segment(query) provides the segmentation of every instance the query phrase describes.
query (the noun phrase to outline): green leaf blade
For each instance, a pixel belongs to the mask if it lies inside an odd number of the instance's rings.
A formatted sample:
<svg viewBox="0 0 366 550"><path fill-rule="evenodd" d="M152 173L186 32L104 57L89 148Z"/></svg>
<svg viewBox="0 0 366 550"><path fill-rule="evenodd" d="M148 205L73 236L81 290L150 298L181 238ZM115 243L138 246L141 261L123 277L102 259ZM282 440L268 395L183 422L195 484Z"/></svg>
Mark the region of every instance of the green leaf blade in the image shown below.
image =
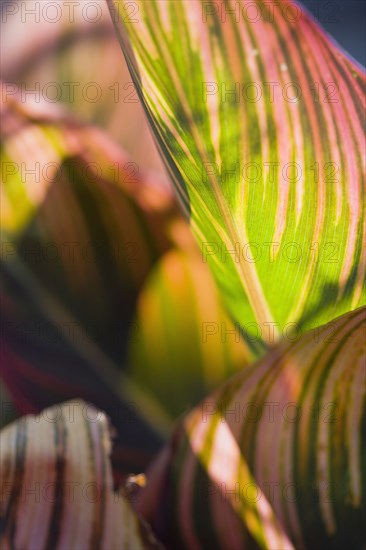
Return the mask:
<svg viewBox="0 0 366 550"><path fill-rule="evenodd" d="M232 317L244 325L251 321L264 342L271 344L268 326L272 327L278 338L289 323L296 323L300 330L306 330L364 304L364 171L363 153L365 142L363 127L365 78L362 70L345 56L303 9L291 2L275 3L253 2L260 16L255 22L245 15L244 3L216 2L174 2L174 11L169 2L138 2L139 21L119 23L116 14L117 1L109 0L110 8L120 34L124 51L175 186L190 216L190 224L201 246L211 245L207 258L225 298Z"/></svg>

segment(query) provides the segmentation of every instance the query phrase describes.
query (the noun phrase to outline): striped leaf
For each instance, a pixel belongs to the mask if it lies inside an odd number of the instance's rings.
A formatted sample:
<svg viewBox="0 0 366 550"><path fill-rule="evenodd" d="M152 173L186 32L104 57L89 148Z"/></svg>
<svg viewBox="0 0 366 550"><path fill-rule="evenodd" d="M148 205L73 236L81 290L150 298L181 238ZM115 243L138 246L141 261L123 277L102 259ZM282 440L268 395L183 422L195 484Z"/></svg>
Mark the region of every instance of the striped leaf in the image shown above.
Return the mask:
<svg viewBox="0 0 366 550"><path fill-rule="evenodd" d="M122 18L120 0L108 0L127 61L183 209L202 248L203 258L211 265L232 316L242 324L253 323L248 335L261 334L262 342L271 343L272 329L278 339L292 322L304 330L322 324L365 303L364 273L366 248L364 244L364 157L365 143L363 127L365 76L360 67L345 55L304 9L290 1L191 1L137 0L138 13L134 23Z"/></svg>
<svg viewBox="0 0 366 550"><path fill-rule="evenodd" d="M128 371L135 382L162 404L171 418L175 419L185 411L190 409L232 374L240 370L252 360L252 353L240 336L240 331L226 315L215 284L207 265L202 263L199 250L186 223L178 219L172 226L171 232L177 246L162 256L152 270L139 296L136 315L131 333L129 351L127 363Z"/></svg>
<svg viewBox="0 0 366 550"><path fill-rule="evenodd" d="M29 550L46 548L84 550L98 548L108 550L115 548L128 549L159 548L146 527L132 510L126 494L113 492L113 484L110 460L111 441L107 418L104 414L82 401L73 401L45 410L38 416L27 416L3 429L0 434L1 493L0 516L0 540L2 549Z"/></svg>
<svg viewBox="0 0 366 550"><path fill-rule="evenodd" d="M317 330L309 331L295 342L280 345L257 364L236 375L184 419L173 435L170 446L166 449L148 475L149 485L141 494L140 509L153 525L169 548L206 548L329 549L364 549L365 472L365 346L366 308L360 308L339 318Z"/></svg>
<svg viewBox="0 0 366 550"><path fill-rule="evenodd" d="M3 109L1 210L2 316L3 367L1 373L18 409L23 413L36 412L54 403L77 397L89 400L108 412L117 428L127 423L126 430L119 430L118 461L123 471L130 470L131 463L143 468L162 443L164 423L156 405L146 403L142 395L137 406L135 391L121 370L125 360L130 327L138 294L152 266L171 245L165 231L175 210L170 197L121 152L107 137L94 127L77 124L67 119L62 120L47 112L35 113L25 109L19 102L14 101Z"/></svg>

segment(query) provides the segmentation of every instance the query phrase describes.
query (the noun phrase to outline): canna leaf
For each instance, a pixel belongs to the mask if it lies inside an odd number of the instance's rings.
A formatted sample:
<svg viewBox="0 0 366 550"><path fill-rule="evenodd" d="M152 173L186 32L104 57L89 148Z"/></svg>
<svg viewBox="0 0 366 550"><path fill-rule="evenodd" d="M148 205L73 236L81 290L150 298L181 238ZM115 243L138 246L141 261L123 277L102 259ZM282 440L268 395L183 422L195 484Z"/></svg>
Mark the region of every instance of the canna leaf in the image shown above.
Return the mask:
<svg viewBox="0 0 366 550"><path fill-rule="evenodd" d="M135 382L147 392L151 393L173 419L195 406L201 399L231 375L250 363L253 358L253 354L240 337L240 331L226 315L217 289L207 265L202 263L199 250L186 223L181 220L176 220L169 231L177 245L161 257L152 270L139 296L128 352L128 371Z"/></svg>
<svg viewBox="0 0 366 550"><path fill-rule="evenodd" d="M0 434L1 445L0 450L1 477L0 532L1 548L6 549L63 548L83 550L97 548L109 550L113 548L158 548L158 545L145 525L139 519L131 507L126 494L114 492L110 460L111 443L109 426L106 415L82 401L72 401L45 410L38 416L28 416L20 419L2 430Z"/></svg>
<svg viewBox="0 0 366 550"><path fill-rule="evenodd" d="M251 322L251 328L243 331L244 336L261 335L262 343L271 343L273 332L278 340L289 326L295 324L299 330L315 327L365 303L364 271L365 265L364 224L364 157L365 143L363 127L365 76L361 68L347 57L301 6L287 0L263 2L203 1L137 1L138 16L134 23L121 17L121 1L108 0L112 18L116 24L125 56L183 209L220 286L232 317L243 326Z"/></svg>
<svg viewBox="0 0 366 550"><path fill-rule="evenodd" d="M138 165L131 161L102 133L96 128L58 119L52 116L35 118L14 101L10 107L4 106L3 119L2 159L3 181L1 189L2 211L1 219L3 260L11 266L13 257L22 261L38 280L69 309L76 321L87 327L89 333L112 358L120 360L123 356L126 336L133 312L137 294L153 264L171 246L165 230L175 214L173 203L168 193L154 185L149 175L142 174Z"/></svg>
<svg viewBox="0 0 366 550"><path fill-rule="evenodd" d="M318 329L306 333L295 342L280 345L258 363L233 377L185 418L176 429L169 444L148 474L149 486L141 491L139 508L169 548L240 548L363 549L365 544L363 521L365 505L365 349L366 308L359 308Z"/></svg>
<svg viewBox="0 0 366 550"><path fill-rule="evenodd" d="M36 412L57 402L76 397L87 399L109 413L121 436L116 447L119 454L118 462L123 472L130 470L131 464L143 468L162 443L166 425L157 404L149 403L141 396L137 406L136 389L121 371L125 360L130 327L138 294L152 266L171 245L165 229L175 215L175 208L168 193L156 185L107 138L97 128L61 119L50 112L31 112L14 100L3 108L1 211L2 309L2 377L18 409L23 413Z"/></svg>

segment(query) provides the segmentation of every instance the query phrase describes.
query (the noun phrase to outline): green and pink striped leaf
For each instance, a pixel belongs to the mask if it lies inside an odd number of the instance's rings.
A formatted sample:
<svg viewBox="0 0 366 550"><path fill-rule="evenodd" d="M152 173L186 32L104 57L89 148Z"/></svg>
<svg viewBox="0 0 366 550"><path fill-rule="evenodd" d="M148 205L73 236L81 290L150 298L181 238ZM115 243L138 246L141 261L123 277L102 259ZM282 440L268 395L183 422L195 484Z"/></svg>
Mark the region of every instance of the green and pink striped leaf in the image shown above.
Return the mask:
<svg viewBox="0 0 366 550"><path fill-rule="evenodd" d="M122 4L119 0L108 0L125 56L183 209L202 248L203 260L211 265L232 317L242 325L252 324L243 336L260 334L264 343L271 343L273 333L278 339L291 323L296 323L301 330L318 326L365 303L364 270L365 266L364 217L364 104L365 76L363 70L343 52L302 7L290 1L242 1L166 0L136 1L138 12L134 22L120 16Z"/></svg>
<svg viewBox="0 0 366 550"><path fill-rule="evenodd" d="M366 308L359 308L318 329L308 332L293 343L281 344L259 362L233 377L184 419L173 434L171 442L148 473L149 485L141 493L140 509L168 548L267 549L363 549L365 544L364 520L365 490L365 350Z"/></svg>
<svg viewBox="0 0 366 550"><path fill-rule="evenodd" d="M0 431L0 476L1 492L0 515L0 540L2 549L29 550L45 548L83 550L98 548L108 550L115 548L151 549L159 547L148 528L137 516L132 508L126 491L114 492L110 459L111 445L110 432L107 415L82 401L72 401L42 411L40 415L24 417Z"/></svg>

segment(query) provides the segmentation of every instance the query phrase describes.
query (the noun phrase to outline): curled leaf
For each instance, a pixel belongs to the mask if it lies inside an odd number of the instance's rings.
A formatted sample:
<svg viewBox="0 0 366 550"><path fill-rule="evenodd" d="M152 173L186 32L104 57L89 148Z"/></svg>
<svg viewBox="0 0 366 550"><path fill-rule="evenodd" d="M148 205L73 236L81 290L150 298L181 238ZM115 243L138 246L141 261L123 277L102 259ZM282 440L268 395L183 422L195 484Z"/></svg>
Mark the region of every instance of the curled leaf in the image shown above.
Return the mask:
<svg viewBox="0 0 366 550"><path fill-rule="evenodd" d="M132 548L136 549L159 548L145 524L141 523L125 496L121 493L114 492L110 461L111 442L107 418L105 414L82 401L71 401L42 411L40 415L24 417L3 429L0 434L1 493L0 514L0 537L2 548L30 550L44 548L83 550L98 548L107 550Z"/></svg>
<svg viewBox="0 0 366 550"><path fill-rule="evenodd" d="M140 508L169 548L240 548L363 549L365 542L363 523L365 504L365 442L364 433L365 411L365 307L339 318L318 330L306 333L295 342L281 345L257 364L242 371L204 401L182 421L172 437L171 442L148 474L150 483L141 493Z"/></svg>

